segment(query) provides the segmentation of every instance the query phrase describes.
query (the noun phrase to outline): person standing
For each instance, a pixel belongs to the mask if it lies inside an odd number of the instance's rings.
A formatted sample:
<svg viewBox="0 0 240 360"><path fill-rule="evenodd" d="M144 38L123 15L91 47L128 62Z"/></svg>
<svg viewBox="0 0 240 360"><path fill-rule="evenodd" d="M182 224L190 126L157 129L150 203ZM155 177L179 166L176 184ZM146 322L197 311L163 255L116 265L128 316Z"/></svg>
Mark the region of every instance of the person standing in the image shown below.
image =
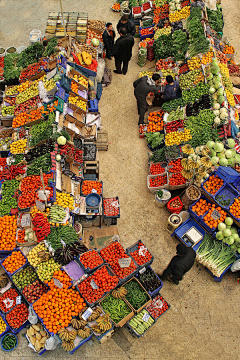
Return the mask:
<svg viewBox="0 0 240 360"><path fill-rule="evenodd" d="M106 28L102 36L104 45L105 45L106 52L106 56L110 61L111 59L114 42L115 36L115 32L113 29L112 22L111 24L110 22L106 24Z"/></svg>
<svg viewBox="0 0 240 360"><path fill-rule="evenodd" d="M135 25L133 21L129 20L128 15L123 15L119 21L117 25L117 30L120 35L120 29L122 28L126 28L127 32L127 34L131 34L133 36L135 35L136 31Z"/></svg>
<svg viewBox="0 0 240 360"><path fill-rule="evenodd" d="M171 261L167 267L164 271L162 275L163 276L159 275L162 280L166 279L171 281L177 285L179 284L179 281L181 281L185 273L186 273L191 269L194 264L194 263L196 256L196 252L190 247L186 247L183 243L179 243L176 248L177 252L177 255L173 257Z"/></svg>
<svg viewBox="0 0 240 360"><path fill-rule="evenodd" d="M113 47L113 51L112 53L115 59L115 64L116 70L112 71L115 73L120 74L126 74L128 69L128 64L132 56L132 48L134 44L134 39L132 35L128 34L127 35L127 30L125 28L121 28L120 31L120 36L115 43Z"/></svg>
<svg viewBox="0 0 240 360"><path fill-rule="evenodd" d="M160 79L160 75L158 74L153 74L152 77L145 76L136 80L133 84L134 88L134 94L137 101L139 120L138 125L143 124L144 122L144 116L147 109L147 103L146 99L147 95L151 92L155 93L161 89Z"/></svg>
<svg viewBox="0 0 240 360"><path fill-rule="evenodd" d="M178 82L173 80L173 77L170 75L169 74L166 78L167 85L166 85L164 93L163 93L162 97L164 101L165 102L176 99L176 98L180 97L180 87Z"/></svg>

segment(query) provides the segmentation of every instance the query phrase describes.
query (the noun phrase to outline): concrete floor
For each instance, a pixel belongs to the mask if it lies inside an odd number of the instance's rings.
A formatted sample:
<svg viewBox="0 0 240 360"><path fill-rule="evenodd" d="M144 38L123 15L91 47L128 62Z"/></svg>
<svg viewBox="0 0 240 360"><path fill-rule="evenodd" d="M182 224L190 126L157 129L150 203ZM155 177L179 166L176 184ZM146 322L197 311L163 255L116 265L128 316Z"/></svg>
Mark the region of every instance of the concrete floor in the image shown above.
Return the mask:
<svg viewBox="0 0 240 360"><path fill-rule="evenodd" d="M68 355L59 348L53 352L47 352L43 356L49 359L77 358L83 360L111 359L124 360L130 359L139 360L178 360L239 359L239 327L240 309L238 296L239 292L236 274L227 273L221 283L215 283L207 272L197 262L178 287L166 282L161 293L171 305L171 309L164 315L142 339L136 340L124 329L117 331L113 338L101 345L95 340L92 345L86 344L73 355ZM139 239L143 240L155 257L153 268L158 272L162 271L175 253L176 242L165 229L169 215L167 210L157 208L154 203L154 196L147 190L148 160L146 141L138 136L136 100L133 95L132 83L138 76L139 68L137 64L137 45L135 45L127 76L113 74L112 84L104 90L100 103L100 109L104 128L108 130L109 138L109 152L100 152L100 176L104 183L104 196L120 196L121 216L118 225L122 244L126 247ZM44 32L48 11L60 11L58 0L38 1L23 0L18 2L14 0L0 0L1 24L1 46L13 46L28 45L29 32L36 28ZM91 0L88 2L63 0L64 11L88 11L90 18L112 21L115 26L120 16L110 10L111 0L95 2ZM225 26L224 31L238 51L240 50L238 21L235 9L239 8L238 0L223 0ZM0 350L1 360L18 359L32 359L38 357L27 345L26 339L19 336L19 346L8 356ZM113 61L107 60L107 67L114 69ZM144 69L152 67L154 63L148 62ZM238 53L236 58L240 60Z"/></svg>

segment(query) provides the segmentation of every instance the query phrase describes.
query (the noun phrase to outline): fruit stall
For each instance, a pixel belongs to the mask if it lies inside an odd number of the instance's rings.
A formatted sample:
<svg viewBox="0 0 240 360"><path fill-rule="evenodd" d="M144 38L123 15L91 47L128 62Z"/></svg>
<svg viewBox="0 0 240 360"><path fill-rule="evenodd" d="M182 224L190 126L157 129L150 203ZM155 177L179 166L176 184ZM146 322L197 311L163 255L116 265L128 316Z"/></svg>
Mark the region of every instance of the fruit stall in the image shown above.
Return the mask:
<svg viewBox="0 0 240 360"><path fill-rule="evenodd" d="M147 123L139 126L139 136L146 139L149 150L149 174L147 178L147 187L155 196L155 203L160 208L166 206L170 214L168 221L168 231L187 246L192 246L197 253L197 261L205 266L216 281L220 281L225 273L240 256L239 219L239 164L240 160L239 141L239 105L238 96L234 94L233 84L230 77L233 70L239 72L239 68L234 59L235 50L223 36L223 20L221 4L217 5L215 11L207 8L204 1L163 0L153 2L153 8L147 19L142 7L140 17L143 30L149 31L149 25L153 28L153 37L150 33L146 39L140 32L139 52L142 48L146 53L145 60L137 65L143 66L148 61L155 61L155 71L152 65L148 71L140 71L139 76L151 76L155 73L160 74L162 82L161 91L155 96L157 100L163 94L166 83L166 76L171 75L180 85L181 94L178 98L165 102L160 107L156 100L147 117Z"/></svg>
<svg viewBox="0 0 240 360"><path fill-rule="evenodd" d="M102 33L105 27L104 21L89 20L86 13L64 13L66 29L62 28L59 13L50 13L47 22L46 34L41 42L34 42L21 52L6 53L2 58L4 94L1 105L0 152L0 263L0 333L2 350L11 351L17 347L19 333L22 329L27 345L40 355L59 346L71 355L93 337L101 344L111 337L115 328L125 326L134 337L142 337L170 307L160 292L164 284L152 268L154 257L141 240L126 249L121 244L119 236L114 233L106 244L92 248L85 243L83 229L91 227L115 228L120 217L120 199L114 194L108 198L104 196L104 184L99 178L99 151L108 149L107 132L102 129L101 116L98 107L104 85L102 81L105 66L102 42Z"/></svg>

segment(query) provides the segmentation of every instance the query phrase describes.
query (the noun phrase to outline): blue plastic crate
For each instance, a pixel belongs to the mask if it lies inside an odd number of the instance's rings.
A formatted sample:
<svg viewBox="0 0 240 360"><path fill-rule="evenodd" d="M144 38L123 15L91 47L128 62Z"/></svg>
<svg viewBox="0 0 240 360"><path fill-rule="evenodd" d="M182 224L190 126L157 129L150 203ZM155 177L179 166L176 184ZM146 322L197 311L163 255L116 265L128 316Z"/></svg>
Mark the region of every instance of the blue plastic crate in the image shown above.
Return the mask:
<svg viewBox="0 0 240 360"><path fill-rule="evenodd" d="M240 191L240 174L239 176L236 180L232 185L239 191Z"/></svg>
<svg viewBox="0 0 240 360"><path fill-rule="evenodd" d="M205 267L206 271L212 275L214 281L219 282L221 282L224 275L227 271L231 268L232 264L228 266L226 270L222 273L220 277L218 277L214 275L213 274L207 267Z"/></svg>
<svg viewBox="0 0 240 360"><path fill-rule="evenodd" d="M0 299L8 290L13 289L16 291L18 296L22 295L21 294L14 284L13 284L8 288L10 289L8 289L2 294L0 294ZM4 317L6 313L15 307L16 303L12 308L6 311L3 311L5 310L1 308L0 311L2 315L3 313Z"/></svg>
<svg viewBox="0 0 240 360"><path fill-rule="evenodd" d="M101 100L100 99L102 95L103 88L102 87L102 83L99 83L98 81L97 86L97 92L96 96L97 100Z"/></svg>
<svg viewBox="0 0 240 360"><path fill-rule="evenodd" d="M138 338L139 338L145 335L145 333L155 325L156 321L153 317L153 315L152 317L149 313L150 316L154 321L152 325L146 330L141 334L138 334L131 326L129 322L137 316L139 314L137 314L129 320L126 324L126 326L132 335ZM146 310L148 312L145 308L143 309Z"/></svg>
<svg viewBox="0 0 240 360"><path fill-rule="evenodd" d="M65 96L65 90L61 87L59 87L58 90L55 95L56 96L59 98L61 98L64 102Z"/></svg>
<svg viewBox="0 0 240 360"><path fill-rule="evenodd" d="M100 267L103 265L104 265L104 261L101 256L100 253L100 251L90 249L90 250L84 253L77 256L76 260L82 268L85 271L83 272L89 273L89 274L94 272L95 271ZM96 267L92 269L91 270L88 266L88 268L85 267L81 261L81 256L84 254L92 252L92 251L96 251L100 257L102 261L102 263Z"/></svg>
<svg viewBox="0 0 240 360"><path fill-rule="evenodd" d="M203 195L202 195L200 199L199 199L189 207L188 211L191 217L195 219L199 224L202 218L203 218L205 214L198 216L193 210L192 212L192 207L196 205L195 204L199 202L201 198L202 199L205 200L209 203L213 204L213 202L212 202L207 198Z"/></svg>
<svg viewBox="0 0 240 360"><path fill-rule="evenodd" d="M28 261L26 257L22 252L20 249L17 249L13 251L16 251L14 252L18 251L23 255L26 261L26 263L18 269L12 273L8 272L5 268L3 264L3 263L7 257L11 256L12 254L12 253L8 255L5 259L0 262L2 266L6 273L10 276L14 275L16 272L24 268L28 263Z"/></svg>
<svg viewBox="0 0 240 360"><path fill-rule="evenodd" d="M209 179L208 177L201 185L201 187L205 193L206 192L210 197L213 197L213 195L208 192L204 187L204 185ZM217 177L215 176L219 176L215 173L217 172L212 172L214 173L211 173L209 177L212 176ZM224 186L224 182L223 185L221 186ZM219 188L218 192L220 190Z"/></svg>
<svg viewBox="0 0 240 360"><path fill-rule="evenodd" d="M239 173L237 171L230 167L219 166L216 172L216 173L220 178L229 183L234 183L239 177Z"/></svg>
<svg viewBox="0 0 240 360"><path fill-rule="evenodd" d="M89 77L88 73L81 67L77 64L72 62L67 62L67 64L69 64L73 69L77 71L82 75L83 75L87 78Z"/></svg>
<svg viewBox="0 0 240 360"><path fill-rule="evenodd" d="M60 81L60 86L67 92L69 92L71 88L71 83L72 79L67 77L66 75L63 75Z"/></svg>
<svg viewBox="0 0 240 360"><path fill-rule="evenodd" d="M20 327L16 329L12 328L8 323L8 325L10 329L13 333L14 334L16 335L17 334L29 324L29 322L27 319ZM28 306L24 298L22 298L22 302L20 303L24 303L28 309ZM13 309L15 309L16 306L19 306L17 305L15 305L10 311L6 313L6 315L10 313ZM7 323L7 320L6 321Z"/></svg>
<svg viewBox="0 0 240 360"><path fill-rule="evenodd" d="M57 64L61 65L65 70L67 66L67 59L61 54L62 55L58 56L57 60Z"/></svg>
<svg viewBox="0 0 240 360"><path fill-rule="evenodd" d="M82 186L84 181L88 181L90 180L86 180L84 179L81 183L81 190L80 188L81 193L80 191L81 196L86 196L88 195L84 195L82 192ZM103 193L103 183L103 182L99 180L97 180L97 181L102 183L102 191L100 195L101 197Z"/></svg>
<svg viewBox="0 0 240 360"><path fill-rule="evenodd" d="M160 317L166 313L166 311L170 309L171 307L171 305L163 298L166 303L167 303L168 307L165 311L156 318L152 315L151 315L155 320L156 322L159 318L160 320ZM154 300L158 295L161 296L161 295L162 294L158 293L154 296L153 297L153 302ZM147 305L146 309L148 312L147 308L148 306ZM151 306L151 302L149 305L150 306Z"/></svg>
<svg viewBox="0 0 240 360"><path fill-rule="evenodd" d="M87 103L89 103L88 111L91 112L98 112L98 100L96 99L92 100L91 100Z"/></svg>
<svg viewBox="0 0 240 360"><path fill-rule="evenodd" d="M103 196L103 217L106 218L120 218L120 210L119 199L117 195L115 198L116 201L118 201L119 209L119 214L115 216L109 216L105 214L104 200L108 198L104 198Z"/></svg>
<svg viewBox="0 0 240 360"><path fill-rule="evenodd" d="M214 199L219 206L220 206L225 210L229 210L229 208L233 203L235 199L236 198L240 196L239 192L232 187L232 186L227 183L225 183L224 186L221 187L214 196ZM229 205L224 206L219 203L218 198L220 196L224 196L223 200L227 200L230 199L231 203L230 201Z"/></svg>
<svg viewBox="0 0 240 360"><path fill-rule="evenodd" d="M132 253L137 250L138 250L138 245L140 242L147 248L142 241L143 240L138 240L138 241L126 249L126 253L131 257L134 262L140 269L144 267L146 267L152 264L153 260L154 260L154 256L151 254L152 257L151 260L150 260L145 263L141 265L137 264L136 260L131 256L131 252ZM148 251L150 252L149 249Z"/></svg>
<svg viewBox="0 0 240 360"><path fill-rule="evenodd" d="M159 277L150 266L147 267L151 269L151 270L159 280L160 282L160 286L151 292L152 291L148 291L148 294L152 297L153 297L158 294L162 287L163 287L163 283ZM143 286L144 288L144 286L140 280L139 277L139 272L135 275L136 277ZM143 270L142 268L140 271Z"/></svg>
<svg viewBox="0 0 240 360"><path fill-rule="evenodd" d="M194 227L201 233L203 237L202 239L204 238L206 232L194 219L190 218L188 219L176 229L175 230L171 236L175 236L188 247L190 247L192 246L191 242L187 241L183 239L184 234L191 228ZM197 243L200 244L202 240ZM195 247L194 245L193 250Z"/></svg>

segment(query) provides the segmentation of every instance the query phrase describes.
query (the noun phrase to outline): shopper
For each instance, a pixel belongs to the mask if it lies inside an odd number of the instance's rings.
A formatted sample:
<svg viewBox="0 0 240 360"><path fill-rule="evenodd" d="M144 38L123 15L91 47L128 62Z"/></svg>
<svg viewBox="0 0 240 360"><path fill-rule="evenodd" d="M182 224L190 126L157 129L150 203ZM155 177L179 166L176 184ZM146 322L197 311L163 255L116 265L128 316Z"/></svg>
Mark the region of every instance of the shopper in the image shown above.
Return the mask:
<svg viewBox="0 0 240 360"><path fill-rule="evenodd" d="M182 280L184 274L188 272L192 267L194 263L196 256L196 252L190 247L186 247L183 243L179 243L176 248L177 252L177 255L173 257L167 268L163 271L162 277L160 274L160 278L163 280L167 279L178 285L180 280Z"/></svg>
<svg viewBox="0 0 240 360"><path fill-rule="evenodd" d="M126 28L121 28L120 31L120 38L118 38L114 45L113 50L113 55L115 59L115 64L116 70L114 70L114 73L121 74L126 74L128 69L128 64L132 56L132 48L134 44L134 39L132 35L128 34Z"/></svg>
<svg viewBox="0 0 240 360"><path fill-rule="evenodd" d="M140 78L133 83L134 89L134 93L135 97L137 100L139 119L138 125L143 124L144 122L144 115L147 109L147 103L146 99L147 95L151 92L155 93L160 90L161 86L160 81L160 75L154 73L152 77L145 76L141 78Z"/></svg>
<svg viewBox="0 0 240 360"><path fill-rule="evenodd" d="M110 61L111 59L114 42L115 36L115 32L113 29L112 23L108 23L107 22L105 31L104 31L102 36L104 45L105 45L106 52L106 56Z"/></svg>
<svg viewBox="0 0 240 360"><path fill-rule="evenodd" d="M178 82L173 80L173 77L170 75L169 74L166 78L167 84L165 88L165 90L162 96L162 97L164 101L165 102L176 99L176 98L180 97L181 92L180 91L180 87Z"/></svg>
<svg viewBox="0 0 240 360"><path fill-rule="evenodd" d="M135 35L136 31L135 25L133 21L129 20L128 15L123 15L119 21L117 25L117 29L118 33L120 33L120 29L124 27L127 31L127 34L131 34L133 36Z"/></svg>

